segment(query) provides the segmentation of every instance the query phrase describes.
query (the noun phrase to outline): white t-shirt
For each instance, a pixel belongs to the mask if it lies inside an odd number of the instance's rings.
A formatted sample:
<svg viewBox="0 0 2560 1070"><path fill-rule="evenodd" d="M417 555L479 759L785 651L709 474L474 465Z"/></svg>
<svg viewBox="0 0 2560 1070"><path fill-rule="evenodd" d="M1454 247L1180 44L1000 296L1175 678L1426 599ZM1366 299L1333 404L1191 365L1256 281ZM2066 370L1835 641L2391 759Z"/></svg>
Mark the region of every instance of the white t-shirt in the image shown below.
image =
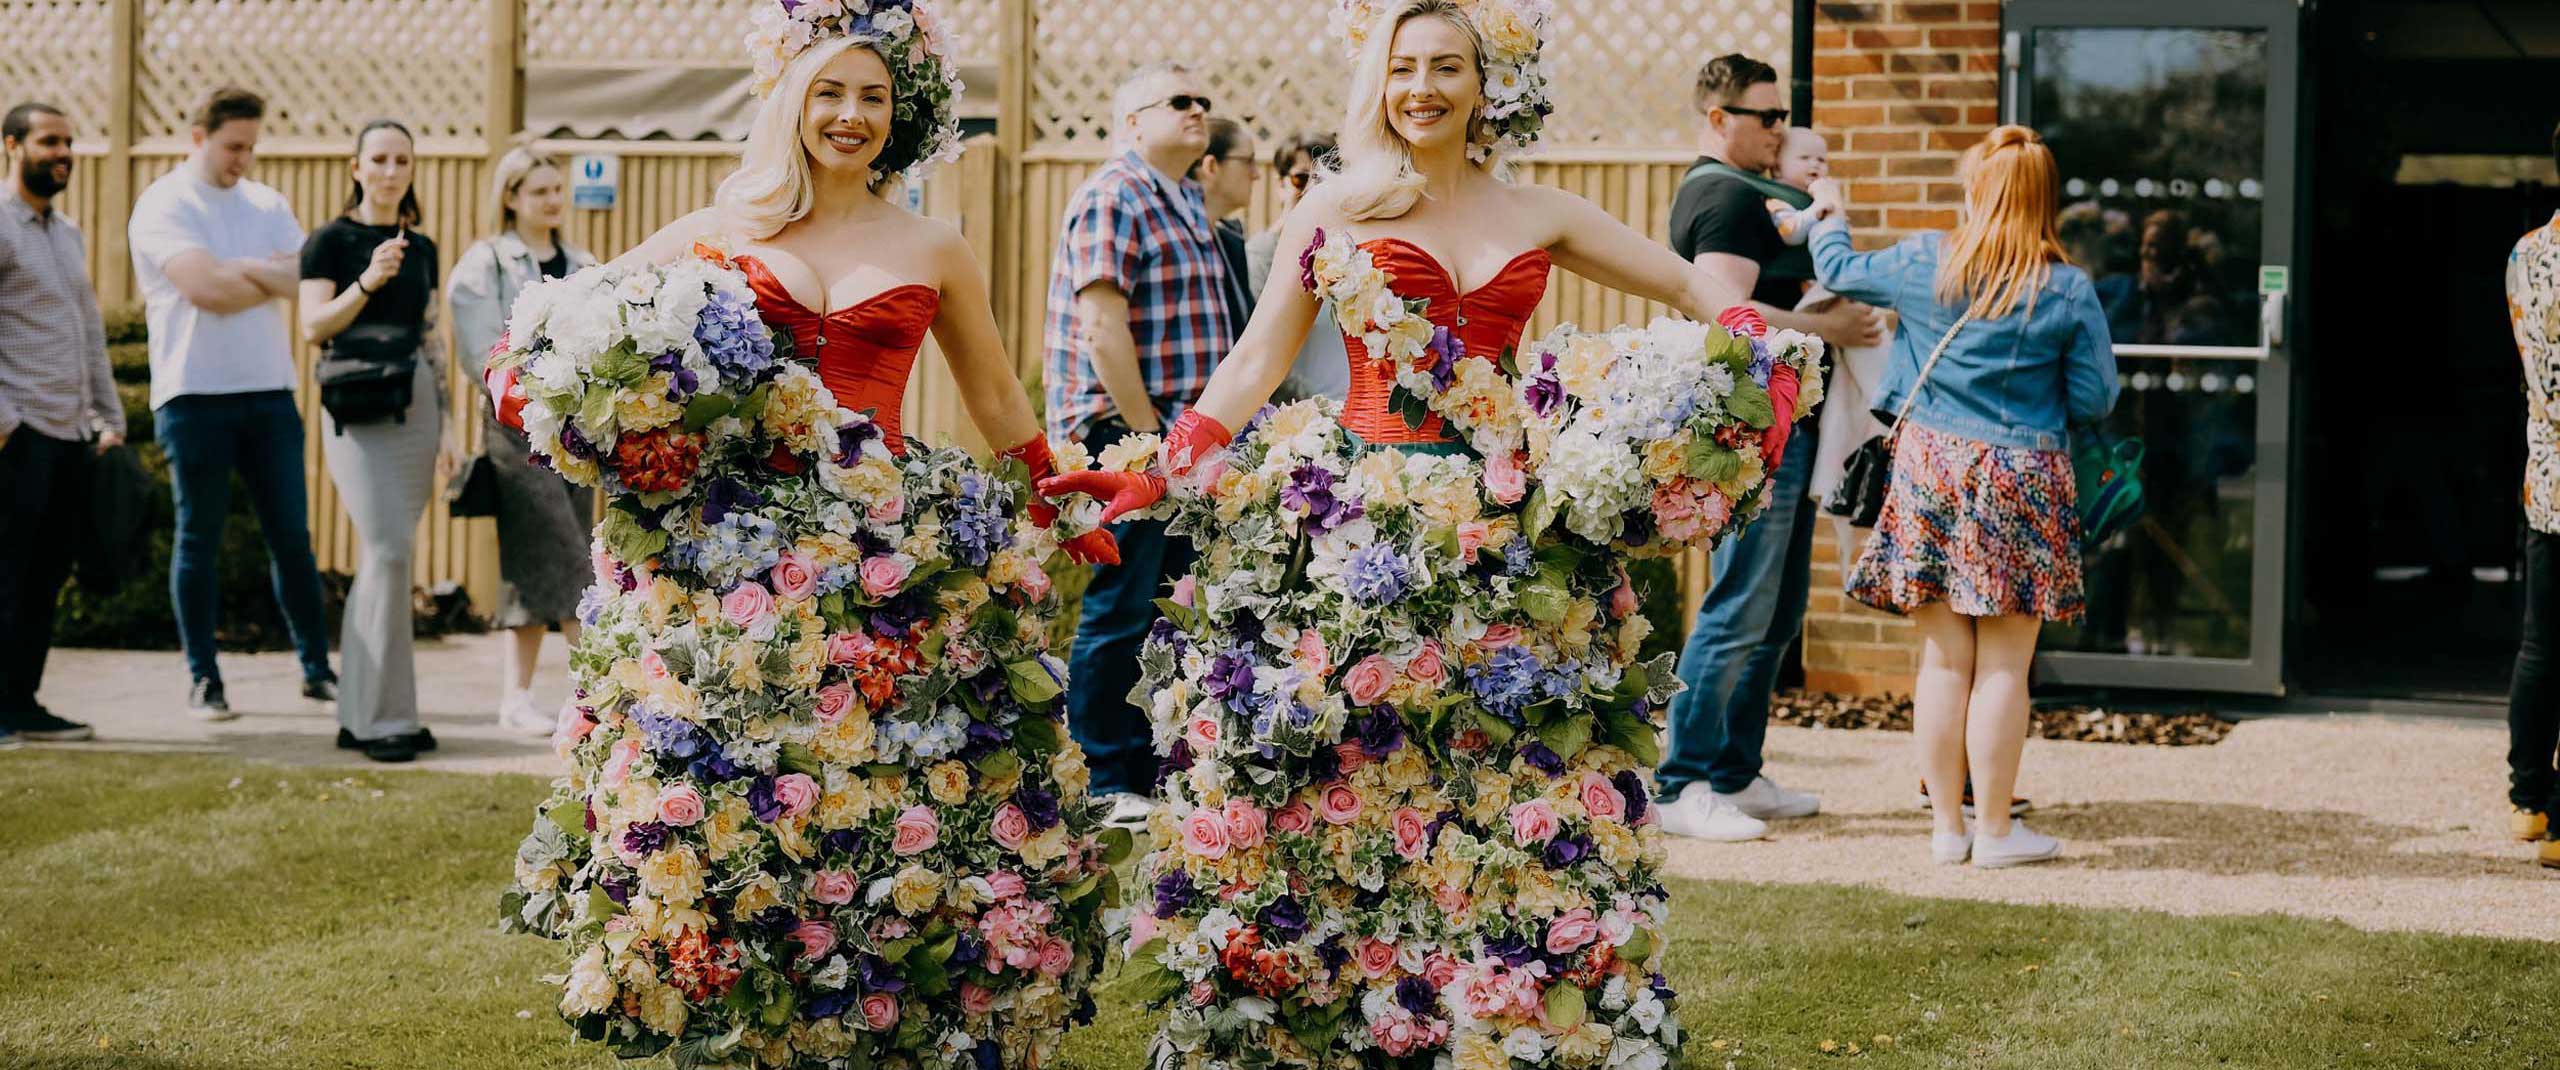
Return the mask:
<svg viewBox="0 0 2560 1070"><path fill-rule="evenodd" d="M135 272L146 303L151 373L151 404L156 410L178 395L225 394L292 388L297 380L284 306L275 300L230 315L208 312L188 302L163 272L169 261L190 250L202 249L220 261L298 252L305 237L284 196L271 187L244 178L226 190L204 181L189 162L154 181L136 202L128 229Z"/></svg>

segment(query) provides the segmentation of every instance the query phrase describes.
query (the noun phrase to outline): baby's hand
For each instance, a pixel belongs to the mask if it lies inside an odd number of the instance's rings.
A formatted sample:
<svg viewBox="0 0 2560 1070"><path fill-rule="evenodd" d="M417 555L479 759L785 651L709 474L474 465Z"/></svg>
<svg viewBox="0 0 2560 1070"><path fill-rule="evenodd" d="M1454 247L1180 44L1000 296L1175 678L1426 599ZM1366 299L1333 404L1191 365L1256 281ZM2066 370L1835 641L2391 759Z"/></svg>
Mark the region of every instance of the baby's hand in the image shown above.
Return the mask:
<svg viewBox="0 0 2560 1070"><path fill-rule="evenodd" d="M1816 217L1793 208L1784 201L1773 198L1766 200L1765 205L1782 240L1789 245L1803 245L1807 239L1810 225Z"/></svg>

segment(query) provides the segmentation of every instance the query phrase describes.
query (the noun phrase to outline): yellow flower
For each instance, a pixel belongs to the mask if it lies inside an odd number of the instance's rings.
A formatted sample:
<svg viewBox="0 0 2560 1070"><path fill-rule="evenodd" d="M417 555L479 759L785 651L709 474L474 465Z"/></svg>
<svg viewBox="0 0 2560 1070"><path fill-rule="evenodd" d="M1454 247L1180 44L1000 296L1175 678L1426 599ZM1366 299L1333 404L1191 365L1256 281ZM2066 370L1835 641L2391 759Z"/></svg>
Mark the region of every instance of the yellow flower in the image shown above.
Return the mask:
<svg viewBox="0 0 2560 1070"><path fill-rule="evenodd" d="M1569 393L1579 396L1596 396L1617 355L1604 335L1581 334L1571 338L1559 355L1557 370L1561 383Z"/></svg>
<svg viewBox="0 0 2560 1070"><path fill-rule="evenodd" d="M1477 793L1466 814L1475 824L1492 827L1508 828L1508 812L1512 804L1512 777L1501 772L1478 772L1475 777Z"/></svg>
<svg viewBox="0 0 2560 1070"><path fill-rule="evenodd" d="M637 869L643 890L652 896L677 905L691 904L699 899L703 892L703 874L700 860L690 846L676 843L645 859Z"/></svg>
<svg viewBox="0 0 2560 1070"><path fill-rule="evenodd" d="M606 969L604 946L600 943L591 946L575 961L569 973L560 1007L564 1016L578 1017L605 1012L615 1003L615 986Z"/></svg>
<svg viewBox="0 0 2560 1070"><path fill-rule="evenodd" d="M1453 1052L1456 1070L1510 1070L1511 1060L1501 1047L1501 1035L1490 1032L1469 1031L1457 1035L1453 1040Z"/></svg>
<svg viewBox="0 0 2560 1070"><path fill-rule="evenodd" d="M928 793L933 800L948 805L957 805L968 797L970 785L970 776L968 768L960 763L952 761L942 761L928 769L926 779Z"/></svg>
<svg viewBox="0 0 2560 1070"><path fill-rule="evenodd" d="M1084 797L1089 789L1089 770L1080 747L1070 744L1052 756L1049 766L1051 777L1058 787L1061 801L1073 801Z"/></svg>
<svg viewBox="0 0 2560 1070"><path fill-rule="evenodd" d="M1647 478L1656 482L1666 482L1679 474L1685 466L1686 461L1683 448L1679 443L1669 439L1658 439L1643 446L1642 468Z"/></svg>
<svg viewBox="0 0 2560 1070"><path fill-rule="evenodd" d="M1298 401L1272 410L1267 417L1261 437L1264 441L1279 443L1292 441L1320 416L1317 406L1310 401Z"/></svg>
<svg viewBox="0 0 2560 1070"><path fill-rule="evenodd" d="M932 909L939 900L944 886L944 879L941 874L920 865L910 864L894 876L890 895L893 906L903 914L920 915Z"/></svg>
<svg viewBox="0 0 2560 1070"><path fill-rule="evenodd" d="M1641 857L1642 850L1636 832L1622 822L1614 821L1594 822L1589 830L1597 851L1606 864L1616 869L1625 870Z"/></svg>
<svg viewBox="0 0 2560 1070"><path fill-rule="evenodd" d="M761 669L758 645L748 642L738 642L727 645L722 659L726 664L727 672L726 685L735 691L748 692L762 690L765 680Z"/></svg>
<svg viewBox="0 0 2560 1070"><path fill-rule="evenodd" d="M1566 1067L1587 1067L1599 1065L1611 1046L1612 1038L1609 1032L1587 1020L1556 1040L1555 1056Z"/></svg>
<svg viewBox="0 0 2560 1070"><path fill-rule="evenodd" d="M704 840L713 859L724 859L752 841L752 815L743 799L733 796L708 818L704 827Z"/></svg>
<svg viewBox="0 0 2560 1070"><path fill-rule="evenodd" d="M1151 463L1159 441L1155 435L1128 435L1108 446L1100 454L1096 462L1097 468L1102 471L1141 471Z"/></svg>
<svg viewBox="0 0 2560 1070"><path fill-rule="evenodd" d="M616 396L614 408L616 422L627 431L647 431L672 424L682 417L683 408L666 398L670 383L664 373L649 377Z"/></svg>
<svg viewBox="0 0 2560 1070"><path fill-rule="evenodd" d="M649 1029L670 1036L681 1035L689 1015L689 1008L682 992L670 986L659 984L643 988L638 994L638 1016Z"/></svg>
<svg viewBox="0 0 2560 1070"><path fill-rule="evenodd" d="M735 897L733 911L736 917L753 917L773 907L782 905L780 885L769 874L759 874L756 878L739 890Z"/></svg>
<svg viewBox="0 0 2560 1070"><path fill-rule="evenodd" d="M867 782L863 778L838 775L823 793L812 813L818 827L831 830L849 828L861 823L875 807Z"/></svg>
<svg viewBox="0 0 2560 1070"><path fill-rule="evenodd" d="M1043 867L1068 854L1067 826L1062 822L1023 844L1020 853L1026 864L1035 867Z"/></svg>

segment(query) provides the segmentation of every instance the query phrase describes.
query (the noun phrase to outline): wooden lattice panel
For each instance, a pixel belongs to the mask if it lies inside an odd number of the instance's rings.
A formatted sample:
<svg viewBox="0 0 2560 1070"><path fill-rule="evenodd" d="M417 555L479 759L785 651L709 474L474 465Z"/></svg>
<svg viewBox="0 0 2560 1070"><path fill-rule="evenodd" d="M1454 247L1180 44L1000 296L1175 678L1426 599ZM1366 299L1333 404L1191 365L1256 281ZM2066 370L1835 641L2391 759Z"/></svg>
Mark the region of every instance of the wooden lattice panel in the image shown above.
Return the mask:
<svg viewBox="0 0 2560 1070"><path fill-rule="evenodd" d="M136 122L140 139L183 137L194 109L215 86L238 85L258 92L269 101L266 138L347 140L371 118L396 117L422 139L476 139L482 136L488 59L486 4L480 0L142 0L142 35L137 57Z"/></svg>
<svg viewBox="0 0 2560 1070"><path fill-rule="evenodd" d="M622 65L641 62L673 62L709 66L748 66L743 44L755 5L774 0L523 0L524 54L527 62L566 65ZM962 63L991 62L998 48L999 0L944 0L939 5ZM993 93L992 85L979 91Z"/></svg>
<svg viewBox="0 0 2560 1070"><path fill-rule="evenodd" d="M1338 124L1349 63L1327 31L1330 0L1233 0L1215 7L1216 18L1195 0L1036 0L1035 65L1032 81L1033 144L1046 152L1086 155L1105 152L1112 121L1108 98L1127 70L1162 58L1183 62L1200 74L1220 113L1247 120L1265 138L1298 130L1329 130ZM1677 150L1695 140L1690 95L1698 64L1728 50L1751 53L1785 69L1791 39L1789 0L1585 0L1559 5L1559 20L1547 53L1560 110L1543 143L1550 148Z"/></svg>
<svg viewBox="0 0 2560 1070"><path fill-rule="evenodd" d="M105 0L11 0L0 4L0 40L12 43L0 52L0 109L22 100L39 99L64 109L81 139L104 143L116 87L111 85L111 4Z"/></svg>

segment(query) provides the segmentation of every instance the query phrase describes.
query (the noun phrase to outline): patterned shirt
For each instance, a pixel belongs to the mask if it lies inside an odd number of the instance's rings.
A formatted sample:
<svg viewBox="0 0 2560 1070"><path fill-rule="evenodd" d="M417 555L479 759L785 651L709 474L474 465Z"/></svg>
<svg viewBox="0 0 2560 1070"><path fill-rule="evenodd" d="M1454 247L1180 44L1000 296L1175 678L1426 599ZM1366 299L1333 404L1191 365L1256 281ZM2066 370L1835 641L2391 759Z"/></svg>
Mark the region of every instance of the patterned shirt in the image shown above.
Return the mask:
<svg viewBox="0 0 2560 1070"><path fill-rule="evenodd" d="M90 439L93 421L119 434L125 431L124 407L115 389L105 347L102 320L87 274L82 236L70 219L50 208L40 213L13 191L0 193L6 207L0 207L0 432L15 432L20 426L58 440Z"/></svg>
<svg viewBox="0 0 2560 1070"><path fill-rule="evenodd" d="M2526 422L2527 462L2522 493L2527 522L2534 531L2560 535L2560 213L2556 213L2550 223L2525 235L2513 250L2507 270L2506 285L2512 327L2523 363L2523 382L2528 408Z"/></svg>
<svg viewBox="0 0 2560 1070"><path fill-rule="evenodd" d="M1092 420L1115 412L1087 346L1081 343L1075 296L1089 284L1109 281L1127 297L1138 370L1162 421L1168 421L1195 401L1214 368L1236 339L1223 294L1226 268L1206 214L1203 192L1196 182L1169 183L1132 150L1103 164L1073 195L1054 257L1044 332L1047 421L1053 438L1081 439Z"/></svg>

